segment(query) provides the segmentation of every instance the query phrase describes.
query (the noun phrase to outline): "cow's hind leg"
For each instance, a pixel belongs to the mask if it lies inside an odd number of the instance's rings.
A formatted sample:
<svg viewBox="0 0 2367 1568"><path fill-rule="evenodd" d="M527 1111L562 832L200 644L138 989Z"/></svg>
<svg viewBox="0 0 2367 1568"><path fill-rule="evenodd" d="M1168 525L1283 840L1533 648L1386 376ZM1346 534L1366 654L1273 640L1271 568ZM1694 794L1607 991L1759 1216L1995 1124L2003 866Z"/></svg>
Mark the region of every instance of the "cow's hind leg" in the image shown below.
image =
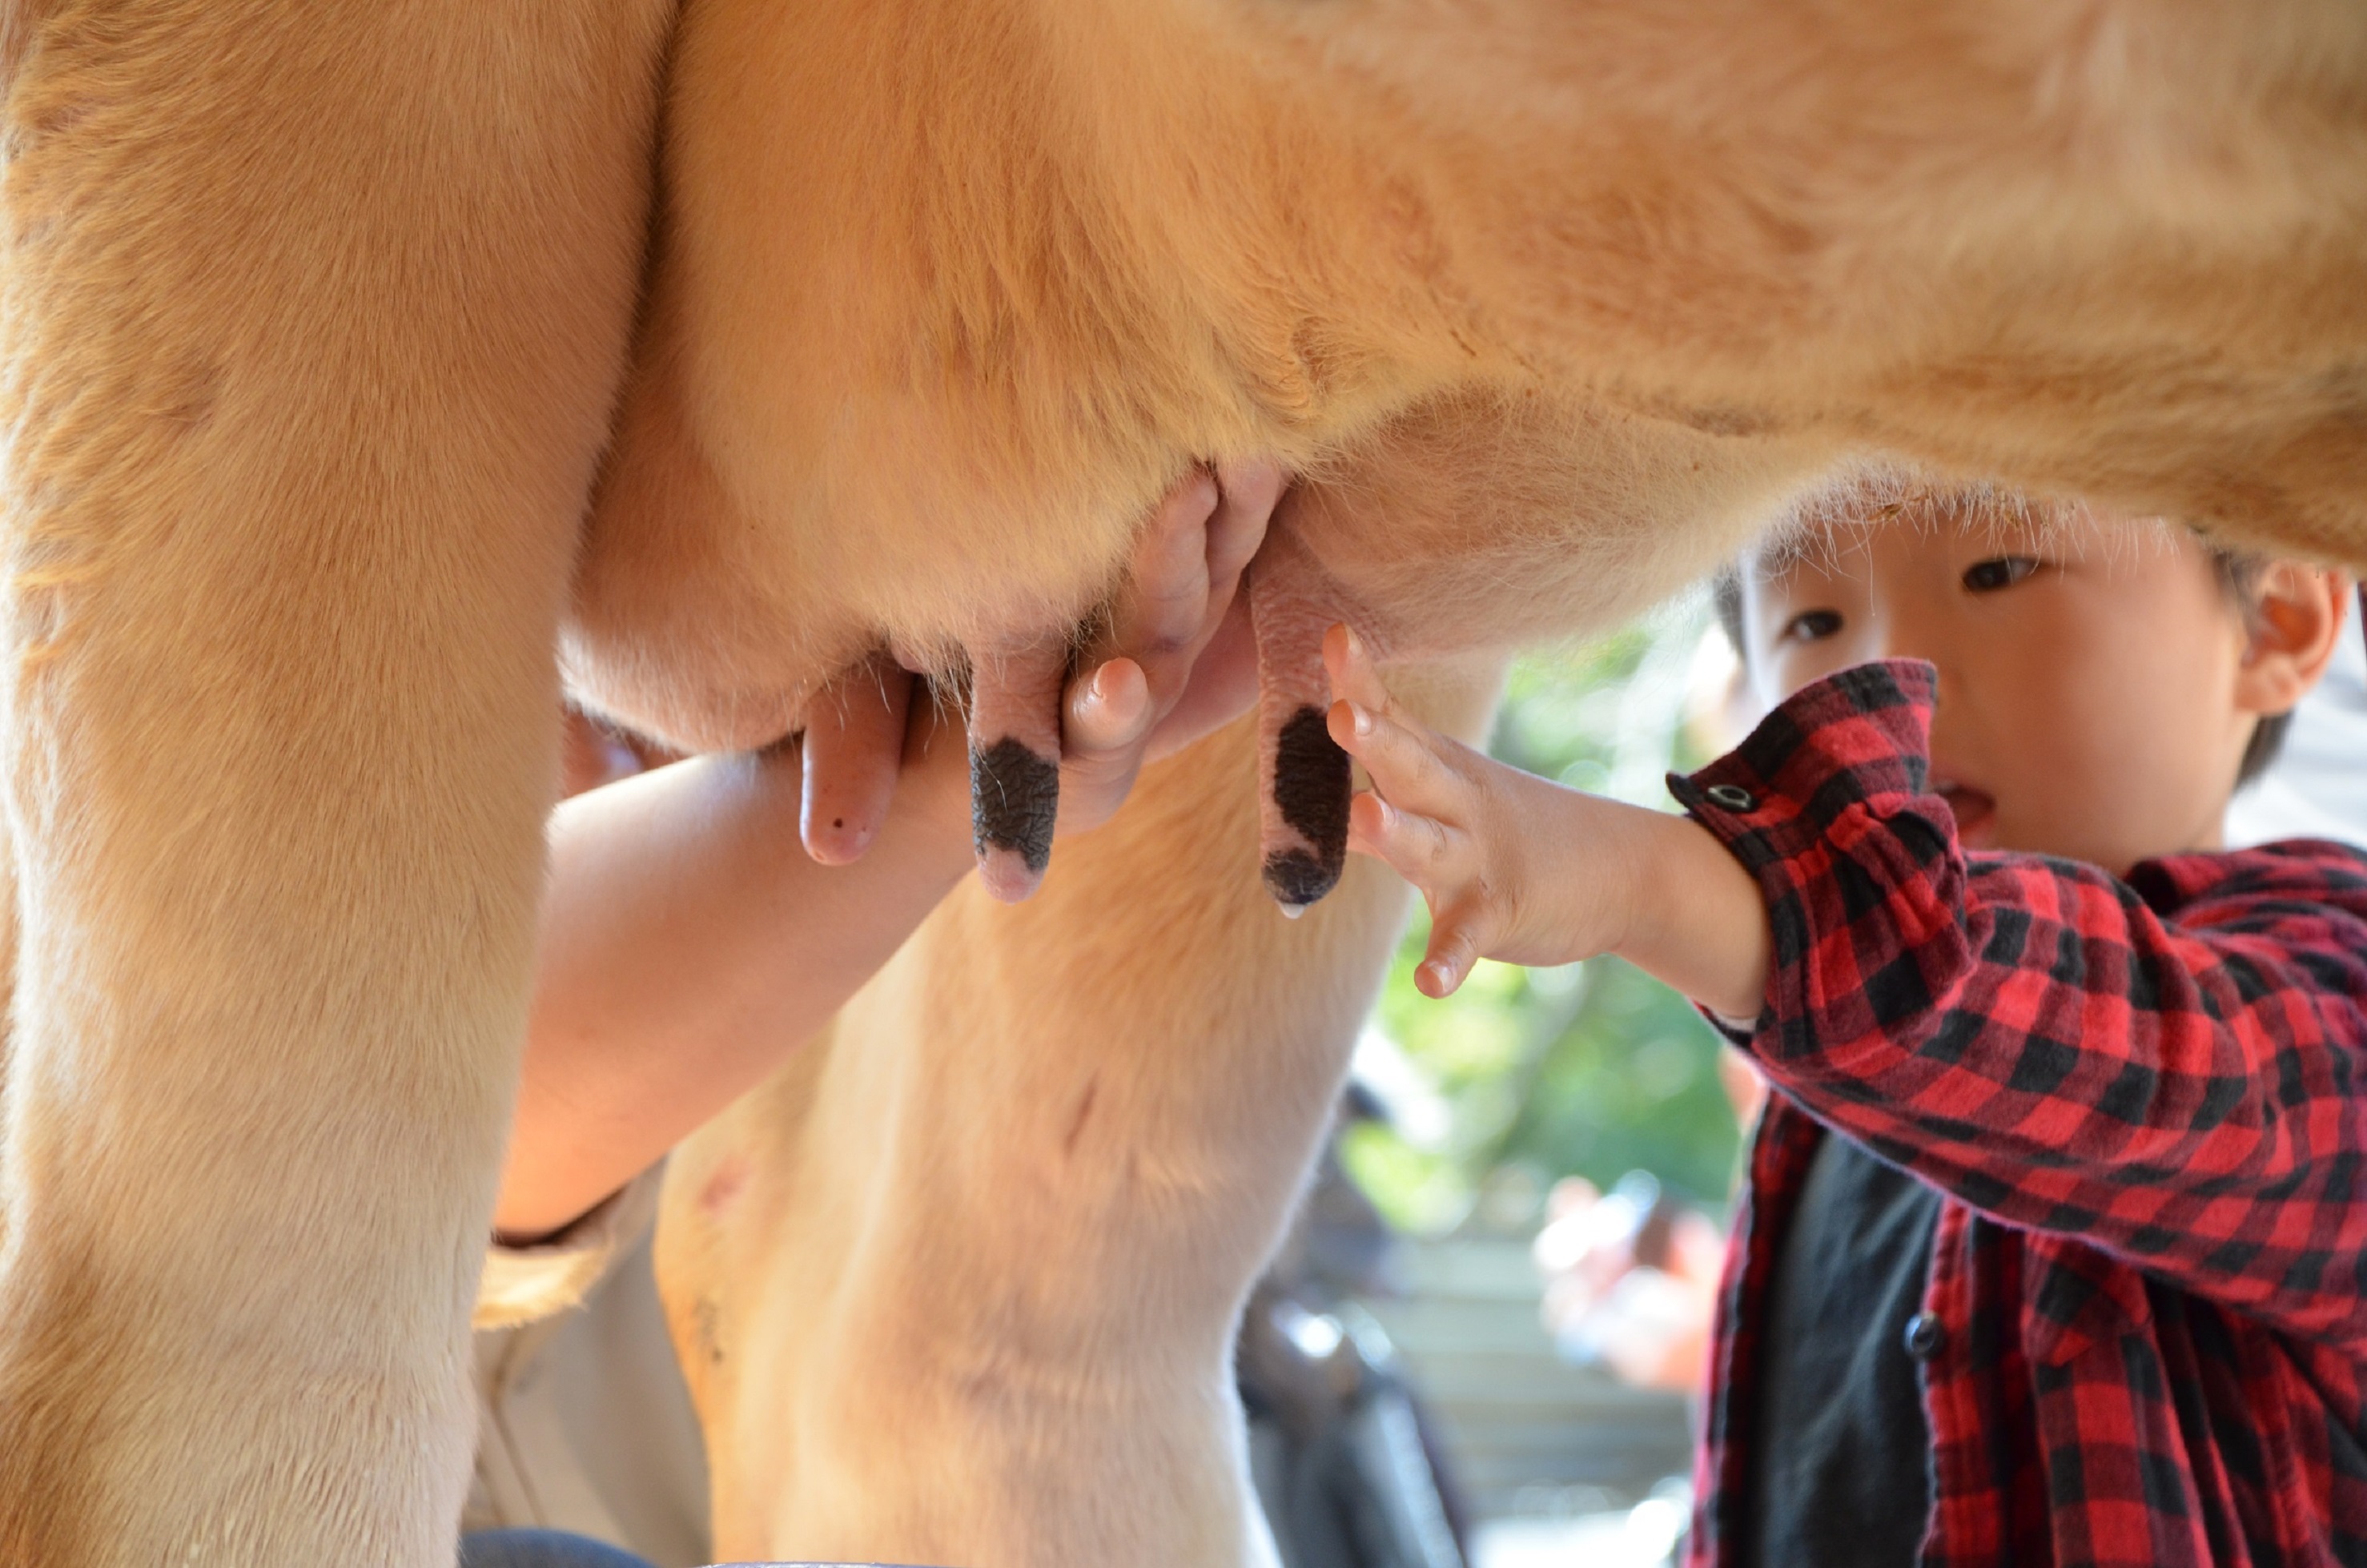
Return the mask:
<svg viewBox="0 0 2367 1568"><path fill-rule="evenodd" d="M836 1023L826 1058L811 1052L676 1153L660 1236L660 1276L710 1444L721 1556L963 1563L981 1568L1152 1563L1167 1568L1233 1568L1263 1553L1244 1467L1229 1356L1234 1319L1287 1213L1333 1105L1346 1058L1404 906L1403 886L1370 862L1352 865L1339 892L1294 924L1276 915L1259 877L1256 725L1247 721L1150 771L1110 825L1063 845L1039 895L1016 908L995 905L974 881L956 894ZM1491 674L1469 670L1396 677L1434 717L1467 732L1485 712Z"/></svg>
<svg viewBox="0 0 2367 1568"><path fill-rule="evenodd" d="M0 428L5 428L6 809L17 851L23 932L6 1112L6 1253L0 1260L0 1561L11 1564L448 1565L470 1438L464 1337L516 1071L544 818L555 780L553 639L571 549L623 355L643 235L662 2L298 6L289 0L61 1L30 33L6 102Z"/></svg>

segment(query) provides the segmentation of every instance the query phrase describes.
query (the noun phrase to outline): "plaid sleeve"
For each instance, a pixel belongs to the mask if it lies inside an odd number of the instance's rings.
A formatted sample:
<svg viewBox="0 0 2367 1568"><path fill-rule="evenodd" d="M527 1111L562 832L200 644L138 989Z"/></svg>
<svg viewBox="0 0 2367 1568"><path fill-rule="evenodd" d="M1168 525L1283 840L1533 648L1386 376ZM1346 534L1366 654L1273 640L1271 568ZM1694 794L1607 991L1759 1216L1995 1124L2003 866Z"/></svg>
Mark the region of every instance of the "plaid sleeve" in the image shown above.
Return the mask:
<svg viewBox="0 0 2367 1568"><path fill-rule="evenodd" d="M1924 790L1933 676L1928 665L1897 661L1849 670L1795 694L1730 756L1671 787L1690 812L1757 877L1774 937L1768 994L1749 1045L1774 1083L1823 1120L1980 1210L2018 1226L2078 1236L2184 1289L2312 1337L2354 1346L2367 1344L2367 868L2355 854L2327 844L2149 862L2126 884L2090 866L2039 856L1965 853L1945 803Z"/></svg>

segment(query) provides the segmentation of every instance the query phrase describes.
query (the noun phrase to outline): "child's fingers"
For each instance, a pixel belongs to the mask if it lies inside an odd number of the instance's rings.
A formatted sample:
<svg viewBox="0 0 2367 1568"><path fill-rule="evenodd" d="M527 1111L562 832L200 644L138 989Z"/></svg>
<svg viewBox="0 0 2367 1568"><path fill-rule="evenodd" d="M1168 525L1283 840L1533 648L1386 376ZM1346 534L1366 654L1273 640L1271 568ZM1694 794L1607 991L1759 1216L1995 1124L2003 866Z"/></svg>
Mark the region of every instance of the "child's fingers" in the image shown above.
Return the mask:
<svg viewBox="0 0 2367 1568"><path fill-rule="evenodd" d="M1368 770L1377 792L1401 809L1454 822L1463 820L1468 790L1465 777L1442 758L1434 735L1351 700L1335 701L1326 722L1333 741Z"/></svg>
<svg viewBox="0 0 2367 1568"><path fill-rule="evenodd" d="M1393 704L1361 639L1345 624L1334 624L1325 633L1321 653L1334 697L1349 701L1374 712L1386 714L1393 712Z"/></svg>
<svg viewBox="0 0 2367 1568"><path fill-rule="evenodd" d="M1470 792L1469 780L1451 759L1464 749L1409 716L1390 697L1373 666L1368 650L1349 628L1336 624L1326 632L1324 653L1336 700L1327 723L1333 740L1370 771L1380 792L1398 805L1425 814L1459 821Z"/></svg>
<svg viewBox="0 0 2367 1568"><path fill-rule="evenodd" d="M1433 819L1396 808L1380 796L1365 790L1352 798L1350 818L1350 847L1383 860L1402 877L1429 896L1461 881L1460 842L1452 831Z"/></svg>
<svg viewBox="0 0 2367 1568"><path fill-rule="evenodd" d="M1449 996L1463 983L1482 953L1482 939L1475 919L1467 912L1452 906L1433 912L1433 922L1424 959L1415 973L1416 988L1434 999Z"/></svg>

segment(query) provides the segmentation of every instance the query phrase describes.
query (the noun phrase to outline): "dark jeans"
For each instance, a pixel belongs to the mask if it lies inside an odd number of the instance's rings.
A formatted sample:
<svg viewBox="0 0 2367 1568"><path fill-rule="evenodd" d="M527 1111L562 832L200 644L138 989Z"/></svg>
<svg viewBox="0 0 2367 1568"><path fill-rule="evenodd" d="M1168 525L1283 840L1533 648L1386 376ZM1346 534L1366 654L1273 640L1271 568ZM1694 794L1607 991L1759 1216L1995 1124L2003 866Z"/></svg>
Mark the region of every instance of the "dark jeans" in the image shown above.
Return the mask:
<svg viewBox="0 0 2367 1568"><path fill-rule="evenodd" d="M459 1543L459 1568L650 1568L644 1558L583 1537L539 1528L479 1532L466 1537Z"/></svg>

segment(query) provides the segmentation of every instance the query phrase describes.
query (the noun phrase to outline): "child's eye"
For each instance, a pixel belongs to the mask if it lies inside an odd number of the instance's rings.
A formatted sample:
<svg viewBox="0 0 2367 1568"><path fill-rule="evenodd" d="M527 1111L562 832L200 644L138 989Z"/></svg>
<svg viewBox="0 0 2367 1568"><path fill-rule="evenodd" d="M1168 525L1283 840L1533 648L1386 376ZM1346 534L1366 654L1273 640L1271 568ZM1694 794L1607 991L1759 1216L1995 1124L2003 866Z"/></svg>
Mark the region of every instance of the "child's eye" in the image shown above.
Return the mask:
<svg viewBox="0 0 2367 1568"><path fill-rule="evenodd" d="M2004 556L1982 561L1967 568L1962 575L1963 585L1969 591L1976 593L1994 592L2012 585L2027 578L2038 569L2039 562L2033 558L2020 556Z"/></svg>
<svg viewBox="0 0 2367 1568"><path fill-rule="evenodd" d="M1840 612L1829 609L1813 609L1797 614L1785 623L1780 634L1780 640L1785 642L1806 642L1823 640L1838 634L1844 625Z"/></svg>

